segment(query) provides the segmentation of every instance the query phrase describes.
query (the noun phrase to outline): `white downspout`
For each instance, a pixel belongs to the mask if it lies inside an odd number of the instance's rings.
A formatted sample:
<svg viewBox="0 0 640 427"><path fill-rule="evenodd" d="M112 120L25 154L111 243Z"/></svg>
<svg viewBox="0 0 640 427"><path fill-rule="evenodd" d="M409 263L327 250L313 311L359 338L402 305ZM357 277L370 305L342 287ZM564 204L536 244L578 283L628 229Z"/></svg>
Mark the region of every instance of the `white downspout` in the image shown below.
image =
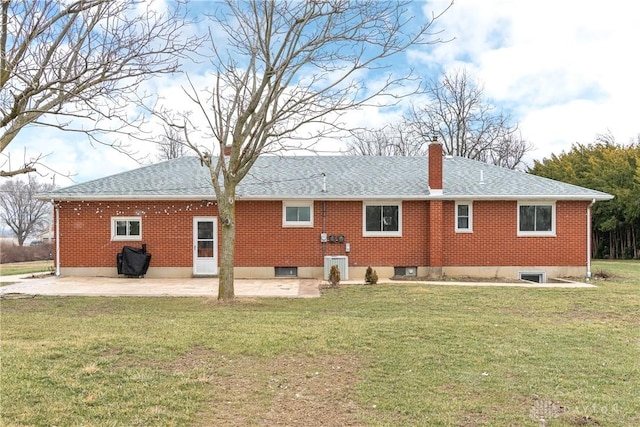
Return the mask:
<svg viewBox="0 0 640 427"><path fill-rule="evenodd" d="M592 238L591 211L592 206L595 204L596 200L594 198L587 208L587 222L586 226L587 232L586 240L587 246L587 265L586 280L590 280L592 276L591 267L591 242Z"/></svg>
<svg viewBox="0 0 640 427"><path fill-rule="evenodd" d="M55 226L56 235L55 239L56 245L56 259L55 263L56 271L55 275L58 277L60 276L60 234L59 207L52 199L52 203L54 204L56 227Z"/></svg>

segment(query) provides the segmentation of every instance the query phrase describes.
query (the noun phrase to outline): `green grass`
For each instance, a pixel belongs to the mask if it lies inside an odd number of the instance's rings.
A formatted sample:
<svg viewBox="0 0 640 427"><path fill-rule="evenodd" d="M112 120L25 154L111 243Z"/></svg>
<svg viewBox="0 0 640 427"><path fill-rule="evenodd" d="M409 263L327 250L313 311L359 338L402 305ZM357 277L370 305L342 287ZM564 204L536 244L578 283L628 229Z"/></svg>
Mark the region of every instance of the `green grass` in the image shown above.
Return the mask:
<svg viewBox="0 0 640 427"><path fill-rule="evenodd" d="M114 425L241 425L296 424L291 417L301 413L298 425L343 425L351 416L352 425L539 426L543 416L549 426L599 425L614 426L640 426L640 332L640 262L612 261L593 263L593 273L606 272L610 279L595 281L597 289L552 289L422 286L404 284L340 287L317 299L247 299L229 305L202 298L36 298L1 300L1 424L5 426L74 425L95 426Z"/></svg>
<svg viewBox="0 0 640 427"><path fill-rule="evenodd" d="M54 267L52 260L43 260L41 261L20 262L14 263L10 263L0 264L0 276L23 274L42 272L53 271Z"/></svg>

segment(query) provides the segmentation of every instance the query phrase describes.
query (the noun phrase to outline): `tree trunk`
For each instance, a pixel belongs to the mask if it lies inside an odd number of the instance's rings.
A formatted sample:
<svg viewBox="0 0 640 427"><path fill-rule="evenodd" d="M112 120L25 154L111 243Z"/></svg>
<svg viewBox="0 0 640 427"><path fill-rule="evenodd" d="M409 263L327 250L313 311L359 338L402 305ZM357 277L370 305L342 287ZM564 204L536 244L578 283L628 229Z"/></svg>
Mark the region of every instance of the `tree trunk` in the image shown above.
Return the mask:
<svg viewBox="0 0 640 427"><path fill-rule="evenodd" d="M637 259L639 254L639 249L638 245L637 234L636 223L634 222L630 222L631 238L630 244L632 249L631 251L631 255L632 259Z"/></svg>
<svg viewBox="0 0 640 427"><path fill-rule="evenodd" d="M222 223L222 240L220 262L219 281L218 300L230 300L235 297L234 288L234 266L235 244L235 223L228 224Z"/></svg>
<svg viewBox="0 0 640 427"><path fill-rule="evenodd" d="M612 230L610 231L609 232L609 259L615 259L615 254L614 239L614 235L613 237L614 231Z"/></svg>
<svg viewBox="0 0 640 427"><path fill-rule="evenodd" d="M219 213L221 224L221 247L220 262L219 281L218 300L231 300L235 298L234 285L235 236L235 185L227 185L223 191L223 197L219 197L218 204Z"/></svg>

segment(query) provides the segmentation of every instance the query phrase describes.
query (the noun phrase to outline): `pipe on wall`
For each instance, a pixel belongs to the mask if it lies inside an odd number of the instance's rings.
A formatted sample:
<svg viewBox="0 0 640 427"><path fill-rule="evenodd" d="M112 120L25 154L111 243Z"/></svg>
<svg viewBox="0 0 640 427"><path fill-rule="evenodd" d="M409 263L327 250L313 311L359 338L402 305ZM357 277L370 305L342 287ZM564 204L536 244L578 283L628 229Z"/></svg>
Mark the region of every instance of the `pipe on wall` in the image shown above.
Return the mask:
<svg viewBox="0 0 640 427"><path fill-rule="evenodd" d="M59 210L59 206L52 199L52 203L54 207L54 211L56 226L55 225L56 237L55 235L56 255L55 266L56 272L55 274L58 278L60 275L60 223L59 219L60 217Z"/></svg>
<svg viewBox="0 0 640 427"><path fill-rule="evenodd" d="M587 230L586 237L587 249L586 253L587 257L587 266L586 279L590 280L592 276L591 267L591 254L592 236L592 232L591 209L597 200L593 199L591 203L588 205L586 215L587 213L586 230Z"/></svg>

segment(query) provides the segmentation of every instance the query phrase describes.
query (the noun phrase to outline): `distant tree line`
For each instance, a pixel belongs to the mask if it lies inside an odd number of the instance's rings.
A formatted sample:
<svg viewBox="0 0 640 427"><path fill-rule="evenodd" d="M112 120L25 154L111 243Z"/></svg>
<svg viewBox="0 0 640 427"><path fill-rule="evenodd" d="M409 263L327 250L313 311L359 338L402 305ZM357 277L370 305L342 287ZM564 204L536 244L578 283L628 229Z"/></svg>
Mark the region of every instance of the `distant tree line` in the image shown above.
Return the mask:
<svg viewBox="0 0 640 427"><path fill-rule="evenodd" d="M640 134L635 142L625 145L616 144L612 135L603 135L598 137L594 143L586 145L574 144L569 152L551 156L540 161L535 161L529 173L605 192L614 195L614 200L597 202L592 209L593 235L592 256L596 258L628 259L633 258L640 258Z"/></svg>

